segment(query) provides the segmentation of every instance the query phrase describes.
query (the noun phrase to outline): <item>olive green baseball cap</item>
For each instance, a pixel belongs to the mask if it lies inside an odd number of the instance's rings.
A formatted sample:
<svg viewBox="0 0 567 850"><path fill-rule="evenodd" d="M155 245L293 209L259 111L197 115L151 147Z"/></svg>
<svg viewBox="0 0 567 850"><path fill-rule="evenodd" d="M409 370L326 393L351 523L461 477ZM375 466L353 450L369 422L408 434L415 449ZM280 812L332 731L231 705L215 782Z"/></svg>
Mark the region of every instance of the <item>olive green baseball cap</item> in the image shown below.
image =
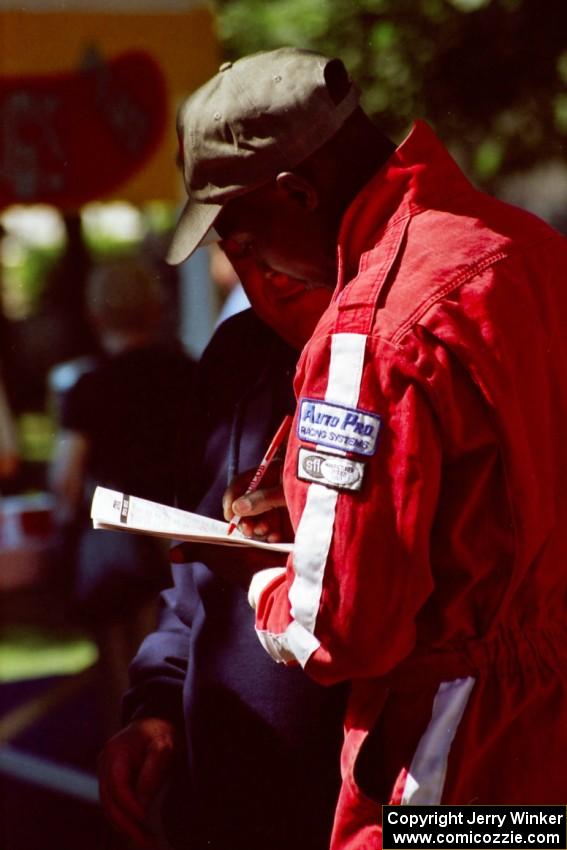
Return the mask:
<svg viewBox="0 0 567 850"><path fill-rule="evenodd" d="M312 154L337 132L359 104L359 92L339 59L332 59L307 50L283 48L259 53L221 65L219 73L190 96L179 109L177 124L181 161L188 200L180 217L167 254L167 262L176 265L190 256L196 248L210 240L210 231L225 202L270 182L282 171L292 169Z"/></svg>

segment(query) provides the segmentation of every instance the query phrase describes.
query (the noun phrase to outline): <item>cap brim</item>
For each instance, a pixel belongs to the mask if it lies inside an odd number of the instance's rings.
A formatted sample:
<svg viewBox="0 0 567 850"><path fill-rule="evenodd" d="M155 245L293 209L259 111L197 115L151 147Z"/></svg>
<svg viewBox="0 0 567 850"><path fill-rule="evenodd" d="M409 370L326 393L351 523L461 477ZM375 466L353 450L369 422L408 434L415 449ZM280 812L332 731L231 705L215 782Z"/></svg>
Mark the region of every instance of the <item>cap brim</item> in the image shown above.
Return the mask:
<svg viewBox="0 0 567 850"><path fill-rule="evenodd" d="M187 259L201 244L205 244L210 230L222 208L222 204L200 203L190 199L186 204L179 219L166 255L166 262L171 265L176 265Z"/></svg>

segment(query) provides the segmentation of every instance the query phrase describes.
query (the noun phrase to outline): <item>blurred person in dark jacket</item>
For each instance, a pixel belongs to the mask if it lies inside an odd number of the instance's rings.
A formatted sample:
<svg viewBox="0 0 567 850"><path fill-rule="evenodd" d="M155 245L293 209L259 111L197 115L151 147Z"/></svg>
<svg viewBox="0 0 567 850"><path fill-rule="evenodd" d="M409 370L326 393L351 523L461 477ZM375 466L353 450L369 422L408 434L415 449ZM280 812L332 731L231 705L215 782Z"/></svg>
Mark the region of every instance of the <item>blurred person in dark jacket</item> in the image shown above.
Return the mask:
<svg viewBox="0 0 567 850"><path fill-rule="evenodd" d="M125 728L106 745L100 767L102 801L113 824L136 848L158 847L151 823L152 802L167 783L161 819L173 847L197 850L327 850L340 779L338 765L345 695L344 688L325 689L309 681L299 670L286 670L270 663L254 634L254 621L245 590L208 569L207 558L222 557L222 547L204 547L203 562L173 565L174 586L163 593L159 628L145 639L131 667L131 685L124 702ZM283 277L276 292L258 269L250 269L256 280L254 307L228 319L217 331L198 366L197 414L185 420L185 448L180 454L179 505L217 519L222 518L222 494L234 475L257 465L282 418L294 408L292 379L298 354L329 298L323 289L310 292ZM278 336L269 328L285 300L289 320Z"/></svg>

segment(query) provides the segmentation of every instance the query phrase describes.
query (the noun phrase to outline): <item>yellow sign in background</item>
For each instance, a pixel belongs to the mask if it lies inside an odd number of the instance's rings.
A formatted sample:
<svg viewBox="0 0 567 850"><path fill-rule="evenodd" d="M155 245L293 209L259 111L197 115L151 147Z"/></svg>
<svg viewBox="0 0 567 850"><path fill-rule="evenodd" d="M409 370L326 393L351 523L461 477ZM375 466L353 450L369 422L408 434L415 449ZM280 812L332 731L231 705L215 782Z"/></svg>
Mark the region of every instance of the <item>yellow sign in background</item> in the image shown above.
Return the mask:
<svg viewBox="0 0 567 850"><path fill-rule="evenodd" d="M103 59L109 60L129 50L144 50L157 62L165 78L169 95L168 129L156 152L138 173L121 186L112 197L130 200L135 203L157 199L179 200L182 194L182 186L175 164L177 145L175 130L175 113L182 98L208 79L218 68L220 57L213 12L209 9L178 0L146 0L139 3L116 0L108 10L101 0L76 0L56 4L38 1L21 5L25 10L8 8L0 3L0 71L5 79L35 75L49 75L78 70L87 51L95 47Z"/></svg>

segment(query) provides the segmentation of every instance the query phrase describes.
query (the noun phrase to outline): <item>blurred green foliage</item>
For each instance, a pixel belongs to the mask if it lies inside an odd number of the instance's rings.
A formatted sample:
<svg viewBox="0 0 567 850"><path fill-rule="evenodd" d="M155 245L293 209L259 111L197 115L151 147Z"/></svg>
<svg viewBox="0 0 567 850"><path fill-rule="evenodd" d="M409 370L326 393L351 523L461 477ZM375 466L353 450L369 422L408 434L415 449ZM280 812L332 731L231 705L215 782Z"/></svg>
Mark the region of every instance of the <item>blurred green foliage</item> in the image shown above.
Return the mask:
<svg viewBox="0 0 567 850"><path fill-rule="evenodd" d="M2 269L1 282L2 306L4 312L11 318L19 319L37 311L46 279L61 253L62 247L56 244L51 246L30 246L20 252L20 261Z"/></svg>
<svg viewBox="0 0 567 850"><path fill-rule="evenodd" d="M220 34L228 58L285 45L307 48L342 58L362 90L364 107L397 142L401 139L415 117L424 117L448 144L469 174L486 187L498 178L546 159L565 159L567 154L567 0L357 0L217 0Z"/></svg>
<svg viewBox="0 0 567 850"><path fill-rule="evenodd" d="M38 628L27 628L18 626L13 628L3 627L0 633L0 679L2 683L46 676L76 675L94 664L97 659L97 650L94 644L83 636L73 633L58 635L42 631Z"/></svg>

